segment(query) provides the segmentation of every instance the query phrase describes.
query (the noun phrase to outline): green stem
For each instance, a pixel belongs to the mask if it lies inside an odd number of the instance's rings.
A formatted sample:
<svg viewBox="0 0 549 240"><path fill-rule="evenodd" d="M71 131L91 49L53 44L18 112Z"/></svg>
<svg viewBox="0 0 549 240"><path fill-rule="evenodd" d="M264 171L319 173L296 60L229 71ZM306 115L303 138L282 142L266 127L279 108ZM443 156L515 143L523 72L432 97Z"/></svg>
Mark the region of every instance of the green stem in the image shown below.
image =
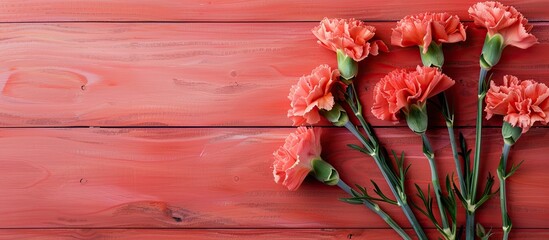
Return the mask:
<svg viewBox="0 0 549 240"><path fill-rule="evenodd" d="M379 205L368 200L366 200L363 202L366 207L374 212L379 216L390 226L403 238L401 239L410 240L411 240L411 238L393 219L379 207ZM339 187L347 193L352 196L352 192L350 187L344 182L340 179L337 185Z"/></svg>
<svg viewBox="0 0 549 240"><path fill-rule="evenodd" d="M474 219L475 217L474 212L471 212L466 210L466 239L469 240L474 240L475 238L475 232Z"/></svg>
<svg viewBox="0 0 549 240"><path fill-rule="evenodd" d="M412 225L412 226L418 237L418 239L422 240L426 240L428 239L421 226L417 220L409 205L406 202L402 203L401 201L401 208L409 221Z"/></svg>
<svg viewBox="0 0 549 240"><path fill-rule="evenodd" d="M451 147L453 156L460 185L460 191L467 196L467 190L466 192L467 187L465 183L464 172L462 171L461 164L459 160L459 155L457 147L456 142L453 126L454 126L454 116L453 111L450 109L445 91L439 94L439 99L440 99L443 116L445 118L446 124L448 130ZM442 67L438 68L442 71Z"/></svg>
<svg viewBox="0 0 549 240"><path fill-rule="evenodd" d="M366 121L362 114L363 113L355 113L355 115L359 121L367 135L369 140L371 141L374 146L376 146L378 145L377 138L373 133L373 132L370 126Z"/></svg>
<svg viewBox="0 0 549 240"><path fill-rule="evenodd" d="M507 210L506 191L506 177L507 161L511 145L507 143L505 143L503 148L501 160L500 165L500 169L498 170L498 174L500 185L500 198L502 218L502 227L504 235L502 240L507 240L509 233L511 230L512 224Z"/></svg>
<svg viewBox="0 0 549 240"><path fill-rule="evenodd" d="M397 190L395 186L396 182L392 180L389 174L392 174L391 170L383 162L376 150L371 148L368 142L365 138L356 128L350 121L344 126L367 148L367 150L373 154L370 155L374 158L375 162L380 170L392 193L395 197L399 206L400 206L413 228L417 235L420 240L426 240L427 237L417 219L406 201L405 197L405 193ZM378 148L381 146L377 145L375 146Z"/></svg>
<svg viewBox="0 0 549 240"><path fill-rule="evenodd" d="M481 67L478 84L478 96L477 109L476 130L475 151L474 156L472 173L468 199L469 202L466 229L466 240L474 240L475 234L475 229L474 225L475 217L475 211L471 205L475 205L479 171L480 165L481 146L482 128L482 121L483 103L485 95L484 88L484 84L485 80L488 70Z"/></svg>
<svg viewBox="0 0 549 240"><path fill-rule="evenodd" d="M453 127L453 123L451 123L447 122L447 127L452 150L453 156L458 177L460 185L460 191L463 193L467 194L465 180L461 166L461 162L459 160L459 156L457 148L455 136Z"/></svg>
<svg viewBox="0 0 549 240"><path fill-rule="evenodd" d="M357 129L351 121L348 121L344 126L354 135L369 152L373 152L373 148L371 147L369 142L364 137Z"/></svg>
<svg viewBox="0 0 549 240"><path fill-rule="evenodd" d="M442 192L441 187L439 181L434 154L432 147L428 138L426 134L422 133L421 135L425 149L425 155L428 159L431 170L432 183L434 189L437 202L440 213L440 217L442 222L443 230L449 230L449 226L446 215L444 206L442 202L442 195L441 197Z"/></svg>
<svg viewBox="0 0 549 240"><path fill-rule="evenodd" d="M377 146L378 145L378 141L377 137L372 130L369 123L367 122L362 114L362 107L356 94L356 91L355 84L351 84L347 87L351 88L351 89L355 96L354 103L351 107L352 108L355 115L359 121L364 130L373 146Z"/></svg>

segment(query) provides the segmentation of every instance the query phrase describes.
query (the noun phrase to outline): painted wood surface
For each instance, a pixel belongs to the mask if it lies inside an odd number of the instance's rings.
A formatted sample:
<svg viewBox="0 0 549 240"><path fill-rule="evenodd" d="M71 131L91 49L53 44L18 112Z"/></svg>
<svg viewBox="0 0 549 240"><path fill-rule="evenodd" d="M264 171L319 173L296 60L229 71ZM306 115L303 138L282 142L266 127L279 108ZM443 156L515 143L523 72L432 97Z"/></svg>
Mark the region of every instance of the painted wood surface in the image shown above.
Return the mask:
<svg viewBox="0 0 549 240"><path fill-rule="evenodd" d="M318 23L225 23L221 24L199 23L148 23L144 24L76 23L57 24L8 24L0 28L0 62L0 126L212 126L288 126L292 123L285 117L290 103L286 98L291 85L318 65L326 63L336 66L335 54L318 46L310 30ZM469 25L467 42L445 46L446 59L445 72L458 82L450 91L450 97L456 104L456 126L473 126L476 116L476 88L478 76L478 57L486 32ZM512 74L524 79L532 78L549 84L549 42L549 24L536 23L533 31L541 43L525 51L510 47L505 50L503 59L494 71L494 79L501 81L503 75ZM392 47L390 53L366 59L361 65L359 84L362 101L368 110L371 104L373 86L385 74L397 67L413 67L420 62L417 48ZM378 28L378 36L388 43L393 22L371 23ZM388 122L375 120L369 111L365 111L372 123L378 126L393 126ZM434 113L431 124L445 126L438 113ZM485 124L496 126L501 124L499 118Z"/></svg>
<svg viewBox="0 0 549 240"><path fill-rule="evenodd" d="M428 11L447 11L468 21L467 8L477 1L342 0L338 2L321 0L205 0L189 1L151 0L1 0L0 6L0 172L0 239L362 239L375 240L399 238L382 221L361 206L349 205L336 200L346 194L308 179L298 192L290 192L273 182L271 172L272 153L293 129L285 116L289 104L286 98L291 85L319 64L327 63L335 66L335 54L318 46L310 30L323 16L365 19L378 29L377 37L389 43L391 28L405 15ZM514 224L511 239L549 239L549 205L546 184L549 180L545 155L549 149L547 128L537 126L520 139L511 154L511 162L526 161L516 175L509 179L509 203ZM468 23L467 42L445 46L446 60L444 71L458 82L448 95L455 102L457 125L473 146L478 59L485 32ZM508 48L494 72L495 79L511 74L549 84L549 27L548 0L510 1L503 2L514 6L535 24L533 32L541 43L527 50ZM369 179L379 182L383 190L388 191L371 159L349 150L345 145L356 141L343 129L327 127L323 139L324 158L333 163L347 182L369 186ZM405 127L375 120L367 110L367 115L388 148L406 152L408 163L413 164L408 177L425 188L429 182L429 167L420 150L421 141ZM366 108L370 107L373 86L378 79L396 67L413 67L420 62L417 49L391 47L391 52L362 61L359 79L359 91ZM439 163L440 175L451 174L454 168L444 126L435 109L430 109L433 129L429 131ZM499 131L500 119L485 121L482 170L494 173L502 143ZM492 199L477 217L485 227L495 229L494 239L500 238L500 217L498 199ZM382 205L403 227L410 228L398 208ZM433 240L438 236L424 216L420 220Z"/></svg>
<svg viewBox="0 0 549 240"><path fill-rule="evenodd" d="M260 1L246 0L202 0L184 1L162 0L113 0L105 1L83 0L3 0L0 4L0 22L50 21L317 21L326 16L331 17L355 18L369 20L398 20L405 15L428 11L433 12L446 11L453 14L457 14L464 19L468 19L467 10L476 0L449 1L427 0L417 1L395 0L370 0L366 1L342 0L336 2L327 0L264 0ZM527 1L513 0L502 1L514 6L531 20L549 20L546 10L549 6L547 0L531 0Z"/></svg>
<svg viewBox="0 0 549 240"><path fill-rule="evenodd" d="M32 230L23 230L11 229L9 230L0 230L0 239L5 240L11 240L15 238L23 238L27 240L65 240L69 239L92 240L109 240L113 239L126 240L144 239L185 240L189 239L198 240L215 240L219 239L234 240L252 240L263 239L286 240L290 239L301 240L307 240L311 239L320 240L377 240L398 239L398 237L392 230L384 229L272 229L258 229L254 230L244 229L212 229L207 231L201 230L177 229L54 229ZM512 232L514 239L544 240L549 238L549 232L538 229L517 229ZM501 234L498 230L494 230L493 240L501 238ZM435 230L427 230L427 235L436 237Z"/></svg>
<svg viewBox="0 0 549 240"><path fill-rule="evenodd" d="M340 202L337 198L346 196L341 190L309 180L297 192L289 192L283 187L275 184L270 173L271 153L293 129L289 128L227 129L220 128L160 129L144 129L114 128L110 129L80 128L62 129L0 129L0 151L2 155L0 182L3 193L0 197L0 226L6 228L228 228L386 228L385 224L365 208ZM549 228L549 204L546 200L546 159L538 157L549 151L549 146L539 139L547 139L549 133L544 129L531 129L513 149L510 162L526 161L517 174L509 179L510 206L515 228ZM379 172L370 158L348 149L347 144L357 142L343 129L330 128L325 130L323 141L324 150L323 157L337 168L345 181L370 186L369 179L376 181L387 191ZM408 162L412 164L409 178L424 188L430 181L428 164L421 151L420 139L408 130L400 128L388 128L377 131L389 149L406 152ZM450 147L447 143L445 129L430 131L441 177L451 173L453 168ZM488 129L486 134L482 167L495 173L502 143L498 129ZM480 212L479 219L487 228L500 226L499 207L495 198ZM408 225L397 207L382 205L399 222ZM474 136L474 129L462 129L469 140ZM426 217L419 220L428 227ZM410 181L409 190L413 189Z"/></svg>

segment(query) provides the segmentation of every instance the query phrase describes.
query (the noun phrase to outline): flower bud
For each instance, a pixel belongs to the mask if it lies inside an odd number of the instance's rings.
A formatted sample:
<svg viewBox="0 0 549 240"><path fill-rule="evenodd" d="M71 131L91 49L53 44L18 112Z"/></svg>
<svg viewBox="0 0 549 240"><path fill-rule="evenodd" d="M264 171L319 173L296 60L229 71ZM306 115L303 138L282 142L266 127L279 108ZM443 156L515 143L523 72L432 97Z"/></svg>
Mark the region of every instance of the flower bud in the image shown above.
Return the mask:
<svg viewBox="0 0 549 240"><path fill-rule="evenodd" d="M427 52L423 53L424 48L421 46L419 46L423 65L429 67L433 66L441 68L443 66L444 62L444 55L442 49L442 44L438 45L434 42L432 42L429 46Z"/></svg>
<svg viewBox="0 0 549 240"><path fill-rule="evenodd" d="M312 173L318 181L331 186L336 185L339 181L339 175L336 169L328 163L323 160L319 158L313 160L312 163L313 170Z"/></svg>
<svg viewBox="0 0 549 240"><path fill-rule="evenodd" d="M522 128L518 127L514 127L509 123L505 121L503 122L502 131L502 135L505 143L511 145L513 145L520 137L522 133Z"/></svg>
<svg viewBox="0 0 549 240"><path fill-rule="evenodd" d="M428 119L426 105L424 104L412 104L409 108L407 112L405 110L406 120L406 121L410 129L414 132L418 134L420 134L424 133L427 129L428 123Z"/></svg>
<svg viewBox="0 0 549 240"><path fill-rule="evenodd" d="M335 126L336 126L340 127L345 125L349 120L348 115L341 105L337 103L336 103L330 111L321 111L321 114L329 121Z"/></svg>
<svg viewBox="0 0 549 240"><path fill-rule="evenodd" d="M351 57L347 55L342 51L341 50L337 50L338 69L340 72L341 77L345 80L349 80L357 76L358 70L358 62L357 62ZM347 83L349 82L345 81L343 82Z"/></svg>
<svg viewBox="0 0 549 240"><path fill-rule="evenodd" d="M483 69L489 70L499 62L504 46L504 40L501 34L497 33L492 36L487 35L483 46L482 53L480 57L480 64Z"/></svg>

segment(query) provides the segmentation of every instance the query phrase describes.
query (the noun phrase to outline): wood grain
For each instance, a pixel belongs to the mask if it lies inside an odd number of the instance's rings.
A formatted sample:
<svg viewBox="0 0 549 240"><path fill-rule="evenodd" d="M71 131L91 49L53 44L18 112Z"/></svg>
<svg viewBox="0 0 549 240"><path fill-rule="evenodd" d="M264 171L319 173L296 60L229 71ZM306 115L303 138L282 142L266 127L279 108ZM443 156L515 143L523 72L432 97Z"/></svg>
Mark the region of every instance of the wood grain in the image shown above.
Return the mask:
<svg viewBox="0 0 549 240"><path fill-rule="evenodd" d="M161 0L136 0L132 1L118 0L101 1L83 0L3 0L0 4L0 21L5 22L80 21L315 21L327 16L332 17L356 18L370 20L397 20L406 15L429 11L434 12L446 11L453 14L457 14L464 19L468 19L467 9L478 0L453 1L447 0L442 1L432 0L416 1L394 0L373 0L365 1L343 0L336 2L325 0L268 0L264 1L240 0L203 0L183 1ZM549 16L544 12L549 6L548 2L543 0L533 0L527 1L509 0L504 3L515 7L531 20L549 20Z"/></svg>
<svg viewBox="0 0 549 240"><path fill-rule="evenodd" d="M273 182L270 166L273 152L293 129L285 116L289 104L286 98L290 86L316 66L325 63L335 66L335 54L319 47L310 31L322 17L361 18L378 28L378 37L388 43L394 22L408 14L446 11L468 22L467 8L478 0L453 1L355 0L328 1L324 0L208 0L184 1L162 0L1 0L0 5L0 198L0 239L193 239L202 240L225 239L397 239L396 234L365 208L337 201L346 195L337 188L324 186L309 178L297 192L290 192ZM549 137L548 128L532 128L513 148L510 158L511 164L525 159L524 166L508 181L510 215L513 219L512 239L549 239L549 209L545 155L549 147L543 140ZM457 124L473 146L478 59L485 32L469 23L467 42L445 46L446 58L445 72L458 82L448 95L455 102ZM503 3L514 6L535 24L534 33L541 43L527 50L506 48L501 64L493 71L496 80L509 73L524 79L531 78L549 85L549 29L548 0L509 1ZM370 179L380 183L382 190L389 192L372 160L348 149L345 145L357 142L343 129L325 128L323 142L324 158L332 163L349 184L359 183L371 189ZM388 148L406 152L407 162L413 164L408 178L425 188L430 181L428 165L421 152L420 140L405 127L375 120L367 110L367 117L376 126L384 126L377 131ZM378 79L396 67L413 67L420 62L417 49L392 47L391 52L362 62L358 84L365 109L370 107L373 86ZM489 169L494 175L502 143L499 128L488 128L484 133L481 180L485 178ZM441 176L452 173L454 168L445 128L435 128L428 133L432 138ZM495 229L495 239L501 238L498 199L491 199L478 215L478 220L487 228ZM385 210L412 233L398 207L382 205ZM430 238L439 236L424 216L419 216ZM431 126L444 126L435 109L431 107ZM500 118L484 122L488 126L500 126ZM462 208L458 221L465 223Z"/></svg>
<svg viewBox="0 0 549 240"><path fill-rule="evenodd" d="M277 128L241 129L203 129L199 128L181 129L76 128L64 129L23 129L0 129L0 173L0 187L2 191L0 198L0 228L7 228L375 228L386 228L385 224L363 207L342 203L336 199L346 195L337 188L325 186L308 179L298 191L290 192L273 182L271 174L272 153L292 129ZM549 208L546 183L549 179L545 169L546 159L539 157L549 151L549 146L538 139L546 139L549 135L545 129L531 129L515 146L510 157L512 162L525 160L523 167L509 181L509 203L515 228L548 228ZM356 143L345 129L325 129L323 140L324 151L323 157L334 165L349 184L360 183L370 188L369 179L375 180L387 191L372 160L347 148L345 144ZM421 152L419 138L405 129L391 128L377 131L388 148L406 152L408 162L413 164L408 178L425 188L430 180L428 165ZM452 172L453 162L444 129L430 132L439 164L439 176ZM495 172L502 141L498 130L486 130L482 170ZM481 212L478 219L488 228L500 226L498 199L492 199ZM382 205L402 226L408 226L398 208ZM464 133L470 140L475 133L472 129L464 129ZM430 226L423 216L419 220L426 226Z"/></svg>
<svg viewBox="0 0 549 240"><path fill-rule="evenodd" d="M351 240L377 240L398 239L398 237L392 230L386 229L274 229L218 229L196 230L184 229L186 230L174 229L39 229L12 229L8 230L0 230L0 239L55 240L75 239L86 240L107 240L116 239L123 240L146 239L153 239L174 240L178 239L209 240L223 239L230 240L251 240L264 239L285 240L289 239L304 240L314 239L317 240L339 240L344 239ZM549 232L542 229L514 229L511 234L512 239L544 240L549 238ZM491 239L497 239L501 238L501 232L494 228L494 234ZM428 235L434 238L437 236L435 231L431 229L426 231Z"/></svg>
<svg viewBox="0 0 549 240"><path fill-rule="evenodd" d="M335 65L335 54L318 46L309 30L317 23L230 23L220 24L198 23L176 24L171 23L123 24L77 23L53 24L8 24L1 27L0 58L0 127L71 126L287 126L291 124L286 115L289 103L286 97L292 84L301 76L308 73L315 67L324 63ZM458 82L449 94L456 104L457 126L473 126L476 112L476 92L479 55L485 32L469 25L467 42L445 46L446 57L445 72ZM504 74L513 74L523 79L531 78L548 84L549 64L549 24L536 24L533 31L542 43L525 51L510 47L505 50L503 59L494 71L496 81ZM417 48L403 48L393 47L390 53L366 59L361 65L359 85L367 116L376 126L393 126L387 122L374 120L369 111L373 86L383 75L397 67L413 67L420 62ZM378 28L378 36L388 43L393 22L372 24ZM444 125L436 112L431 125ZM499 126L502 120L496 119L485 124Z"/></svg>

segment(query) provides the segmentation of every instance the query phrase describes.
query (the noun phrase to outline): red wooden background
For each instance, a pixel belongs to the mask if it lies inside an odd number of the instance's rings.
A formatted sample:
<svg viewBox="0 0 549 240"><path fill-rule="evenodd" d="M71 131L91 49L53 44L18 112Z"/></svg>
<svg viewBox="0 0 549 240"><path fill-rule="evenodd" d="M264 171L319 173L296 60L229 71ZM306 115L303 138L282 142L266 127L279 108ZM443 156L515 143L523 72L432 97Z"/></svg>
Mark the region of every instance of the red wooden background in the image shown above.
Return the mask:
<svg viewBox="0 0 549 240"><path fill-rule="evenodd" d="M0 0L0 15L0 239L397 239L396 235L378 218L363 207L341 203L337 198L345 196L340 190L308 180L298 192L289 192L273 182L270 169L272 152L293 129L285 116L289 104L286 98L291 84L322 62L335 65L335 55L317 45L310 31L323 16L361 18L378 28L378 37L389 43L391 27L404 15L428 11L448 11L468 21L467 10L475 1L400 0L370 1L271 0L267 1L231 0L222 1L118 0L103 1L81 0ZM523 136L512 152L510 162L526 161L518 173L509 180L509 205L514 222L513 239L549 239L549 214L547 160L549 130L539 126ZM458 127L473 144L478 59L485 32L468 23L468 40L463 43L447 45L445 72L458 81L450 94L456 106ZM549 4L546 0L514 1L503 2L515 6L531 20L540 43L528 50L506 49L500 65L494 70L496 79L507 73L549 84ZM372 161L346 148L345 144L356 141L343 129L330 128L324 137L325 157L337 167L346 181L367 184L371 178L382 184L381 177ZM413 164L409 178L423 186L429 182L427 161L422 156L419 139L405 127L375 120L368 115L386 146L407 152L407 161ZM411 67L420 62L417 49L391 47L391 53L367 59L361 66L359 86L363 101L369 109L372 87L379 78L396 67ZM500 119L486 121L482 169L495 172L502 142L499 132ZM454 171L444 123L434 113L431 134L442 174ZM494 228L497 240L501 224L497 199L493 199L479 212L478 219L488 228ZM396 207L382 205L404 227L410 228ZM425 217L419 217L422 224L432 229Z"/></svg>

